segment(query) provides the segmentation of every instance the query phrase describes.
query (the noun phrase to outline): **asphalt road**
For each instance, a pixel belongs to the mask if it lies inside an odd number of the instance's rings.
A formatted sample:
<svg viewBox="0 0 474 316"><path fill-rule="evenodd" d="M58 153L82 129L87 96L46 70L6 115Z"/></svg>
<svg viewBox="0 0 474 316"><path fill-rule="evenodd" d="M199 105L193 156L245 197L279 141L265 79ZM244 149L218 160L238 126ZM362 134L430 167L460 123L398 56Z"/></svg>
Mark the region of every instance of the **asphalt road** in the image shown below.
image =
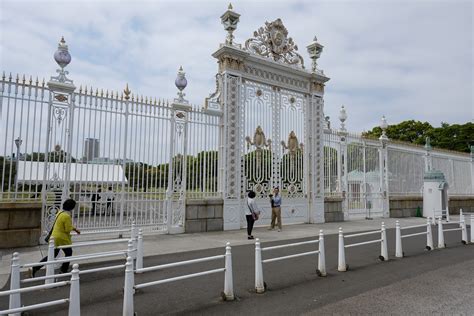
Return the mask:
<svg viewBox="0 0 474 316"><path fill-rule="evenodd" d="M426 236L420 236L404 240L405 259L394 259L394 230L388 230L390 260L384 263L378 260L380 246L376 244L346 249L346 261L350 268L348 272L337 272L337 235L326 236L326 258L328 277L316 276L317 255L264 264L264 279L268 286L266 294L256 294L254 290L254 247L253 243L232 248L234 276L234 290L237 297L233 302L220 301L220 293L223 289L223 274L212 275L146 288L135 294L135 311L140 315L176 314L181 315L234 315L357 314L386 313L404 315L412 313L456 313L473 314L474 256L474 245L462 245L459 239L460 232L445 232L446 249L429 251L424 250ZM81 310L83 315L122 315L122 290L124 281L123 272L109 271L104 273L81 276ZM216 261L143 274L135 277L136 284L209 269L223 267L223 261ZM223 248L203 250L145 258L145 266L149 266L225 253ZM21 297L23 305L67 297L70 290L66 287L38 292ZM317 246L308 245L264 253L264 258L314 250ZM67 305L39 310L28 315L67 315ZM4 296L0 301L0 309L7 309L8 300ZM353 242L371 240L370 236L352 238ZM290 242L291 241L264 243L262 247ZM436 243L436 229L433 229Z"/></svg>

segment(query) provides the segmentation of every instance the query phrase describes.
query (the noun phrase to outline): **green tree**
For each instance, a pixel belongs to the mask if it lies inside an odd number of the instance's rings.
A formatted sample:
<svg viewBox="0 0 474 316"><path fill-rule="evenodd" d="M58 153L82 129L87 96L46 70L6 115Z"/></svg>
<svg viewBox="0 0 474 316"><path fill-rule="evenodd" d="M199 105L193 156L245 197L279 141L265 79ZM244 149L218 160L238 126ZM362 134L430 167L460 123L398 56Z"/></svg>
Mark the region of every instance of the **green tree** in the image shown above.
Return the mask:
<svg viewBox="0 0 474 316"><path fill-rule="evenodd" d="M387 129L387 135L389 139L410 142L415 144L424 145L426 137L430 137L431 145L434 147L464 152L470 152L470 145L474 145L474 123L469 122L464 124L455 124L451 125L447 123L442 122L440 127L433 127L427 122L423 122L410 120L408 121L404 121L398 124L390 125ZM375 127L370 131L364 133L363 136L373 138L381 137L382 131L380 127Z"/></svg>
<svg viewBox="0 0 474 316"><path fill-rule="evenodd" d="M431 146L447 149L458 151L466 152L470 152L470 145L474 145L474 123L470 123L463 124L456 124L450 125L446 123L442 123L442 126L438 128L435 128L429 132L427 136L429 136L431 141Z"/></svg>
<svg viewBox="0 0 474 316"><path fill-rule="evenodd" d="M412 120L407 120L409 121L404 121L398 124L388 126L386 133L389 139L404 141L413 143L418 144L425 144L425 139L428 134L433 128L428 122L423 122ZM363 134L364 136L377 138L382 135L382 129L377 126L370 131Z"/></svg>
<svg viewBox="0 0 474 316"><path fill-rule="evenodd" d="M13 161L8 157L6 157L0 156L0 177L1 179L3 175L3 181L2 185L3 189L4 192L8 190L9 186L12 191L14 190L14 184L16 173L16 162L14 159Z"/></svg>

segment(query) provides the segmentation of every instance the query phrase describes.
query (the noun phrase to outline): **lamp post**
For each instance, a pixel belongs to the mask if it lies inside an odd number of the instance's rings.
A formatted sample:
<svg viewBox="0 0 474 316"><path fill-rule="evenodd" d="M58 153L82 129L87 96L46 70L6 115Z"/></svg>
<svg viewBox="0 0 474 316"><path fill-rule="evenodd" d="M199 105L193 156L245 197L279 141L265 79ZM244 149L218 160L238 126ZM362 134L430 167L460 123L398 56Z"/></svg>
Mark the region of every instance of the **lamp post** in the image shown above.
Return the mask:
<svg viewBox="0 0 474 316"><path fill-rule="evenodd" d="M19 165L19 161L20 147L22 143L22 140L19 136L18 138L14 140L17 149L16 156L16 176L15 185L14 200L18 199L17 198L18 186L18 179Z"/></svg>
<svg viewBox="0 0 474 316"><path fill-rule="evenodd" d="M315 36L312 42L307 46L307 50L312 61L312 72L315 73L317 72L317 60L321 55L324 46L319 43L318 44L317 37Z"/></svg>
<svg viewBox="0 0 474 316"><path fill-rule="evenodd" d="M237 25L239 21L240 14L236 13L233 9L232 5L230 4L229 3L228 9L221 17L221 23L223 24L224 28L228 33L225 43L227 45L233 46L234 45L233 38L234 40L233 32L237 29Z"/></svg>

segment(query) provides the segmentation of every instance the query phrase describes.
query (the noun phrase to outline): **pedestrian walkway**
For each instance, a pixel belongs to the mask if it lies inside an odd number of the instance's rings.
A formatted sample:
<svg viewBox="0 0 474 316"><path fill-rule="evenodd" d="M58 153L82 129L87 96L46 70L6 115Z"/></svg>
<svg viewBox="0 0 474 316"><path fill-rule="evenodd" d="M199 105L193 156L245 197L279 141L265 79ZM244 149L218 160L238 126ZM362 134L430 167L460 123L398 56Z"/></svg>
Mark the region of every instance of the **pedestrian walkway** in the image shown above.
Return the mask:
<svg viewBox="0 0 474 316"><path fill-rule="evenodd" d="M246 230L243 229L239 230L186 234L168 235L145 235L144 240L144 257L159 255L222 247L228 242L233 246L249 244L254 243L254 240L247 240ZM387 229L394 228L396 220L399 220L401 225L413 225L426 223L426 219L422 218L381 218L377 219L327 223L323 224L303 224L283 226L283 230L279 232L275 230L271 231L267 230L268 227L256 227L252 234L262 242L278 241L318 236L320 228L324 230L325 235L337 234L339 227L342 227L345 233L366 231L380 228L381 222L385 222ZM2 250L1 254L2 258L0 269L0 288L4 287L9 278L11 257L14 251L20 252L21 262L35 262L47 255L47 245L43 245L34 247ZM74 250L74 255L93 253L104 251L122 250L124 246L120 244L112 244L105 246L93 246L81 247ZM91 236L81 236L80 241L98 239L97 235ZM108 260L109 259L97 258L82 263L94 263ZM458 220L458 216L451 216L451 220ZM110 235L106 238L111 238Z"/></svg>

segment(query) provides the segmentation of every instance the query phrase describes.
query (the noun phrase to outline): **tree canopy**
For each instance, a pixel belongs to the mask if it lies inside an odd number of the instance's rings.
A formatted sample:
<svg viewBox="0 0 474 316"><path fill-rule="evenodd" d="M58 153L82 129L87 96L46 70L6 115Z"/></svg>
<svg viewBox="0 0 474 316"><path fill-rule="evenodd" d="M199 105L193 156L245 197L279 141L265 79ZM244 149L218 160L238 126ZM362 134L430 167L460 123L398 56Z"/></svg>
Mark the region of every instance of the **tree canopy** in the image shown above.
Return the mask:
<svg viewBox="0 0 474 316"><path fill-rule="evenodd" d="M430 137L431 146L446 149L464 152L470 152L470 146L474 144L474 123L469 122L464 124L450 124L442 122L440 127L433 127L430 123L412 120L400 122L399 124L389 125L386 132L389 139L410 142L415 144L424 145L426 137ZM381 127L375 127L362 135L366 137L380 137L382 133Z"/></svg>

